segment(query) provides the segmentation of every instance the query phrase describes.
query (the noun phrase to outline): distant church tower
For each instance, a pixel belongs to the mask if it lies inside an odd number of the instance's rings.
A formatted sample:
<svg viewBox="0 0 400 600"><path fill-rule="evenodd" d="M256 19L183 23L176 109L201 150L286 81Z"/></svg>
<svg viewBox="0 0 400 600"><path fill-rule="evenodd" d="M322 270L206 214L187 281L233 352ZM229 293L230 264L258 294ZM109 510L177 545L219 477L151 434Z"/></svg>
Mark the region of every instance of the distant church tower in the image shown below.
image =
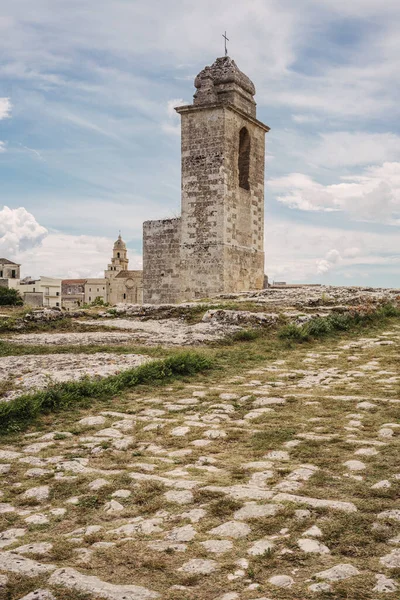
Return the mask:
<svg viewBox="0 0 400 600"><path fill-rule="evenodd" d="M110 263L105 271L105 277L107 289L107 301L111 304L127 303L132 304L141 304L143 300L143 279L141 270L128 270L129 259L127 257L127 247L120 234L113 247L113 255Z"/></svg>
<svg viewBox="0 0 400 600"><path fill-rule="evenodd" d="M181 117L182 217L177 219L144 222L143 274L144 303L176 302L226 293L262 289L264 280L264 190L265 134L270 128L256 119L255 87L249 78L240 71L232 59L228 56L217 59L211 67L205 67L195 79L196 91L193 104L176 108Z"/></svg>
<svg viewBox="0 0 400 600"><path fill-rule="evenodd" d="M129 260L127 257L127 250L125 242L122 239L121 235L119 235L118 238L114 244L113 251L113 255L111 259L111 262L108 266L107 270L105 270L105 275L106 279L111 279L115 277L120 271L124 271L128 269Z"/></svg>

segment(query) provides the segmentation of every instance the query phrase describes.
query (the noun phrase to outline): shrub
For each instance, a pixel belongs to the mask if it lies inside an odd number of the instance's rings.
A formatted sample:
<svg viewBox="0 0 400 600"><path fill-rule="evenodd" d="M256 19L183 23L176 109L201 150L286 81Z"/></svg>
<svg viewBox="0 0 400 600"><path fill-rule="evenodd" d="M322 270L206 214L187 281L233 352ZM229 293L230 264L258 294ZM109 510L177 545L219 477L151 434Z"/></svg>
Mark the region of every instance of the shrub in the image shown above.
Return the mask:
<svg viewBox="0 0 400 600"><path fill-rule="evenodd" d="M251 341L256 339L261 336L261 332L260 330L252 329L243 329L245 330L240 330L232 334L231 339L234 341Z"/></svg>
<svg viewBox="0 0 400 600"><path fill-rule="evenodd" d="M295 342L302 342L331 335L339 331L347 331L358 326L363 326L384 320L390 317L400 317L400 309L395 305L388 303L377 307L370 303L354 307L348 313L333 313L325 317L317 317L300 326L293 324L286 325L279 330L278 335L279 338Z"/></svg>
<svg viewBox="0 0 400 600"><path fill-rule="evenodd" d="M8 288L0 287L0 306L23 306L23 300L20 294L17 290Z"/></svg>
<svg viewBox="0 0 400 600"><path fill-rule="evenodd" d="M300 342L307 341L309 338L304 328L300 326L293 324L289 324L284 326L280 329L278 333L278 337L282 339L286 339L289 341L295 341Z"/></svg>
<svg viewBox="0 0 400 600"><path fill-rule="evenodd" d="M109 303L105 303L103 298L99 296L94 299L90 306L97 307L95 306L102 307L107 307Z"/></svg>

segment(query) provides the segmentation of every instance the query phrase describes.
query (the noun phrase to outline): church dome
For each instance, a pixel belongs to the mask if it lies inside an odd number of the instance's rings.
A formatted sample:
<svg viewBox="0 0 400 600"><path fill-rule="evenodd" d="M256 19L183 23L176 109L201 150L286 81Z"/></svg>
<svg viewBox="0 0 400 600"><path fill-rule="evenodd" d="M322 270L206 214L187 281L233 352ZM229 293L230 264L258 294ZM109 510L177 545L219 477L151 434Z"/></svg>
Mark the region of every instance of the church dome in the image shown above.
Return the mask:
<svg viewBox="0 0 400 600"><path fill-rule="evenodd" d="M227 56L216 59L212 66L207 66L199 73L195 79L195 86L197 90L194 96L194 105L203 105L220 103L233 105L250 114L255 115L255 102L253 98L256 91L253 83L248 76L243 73L237 66L234 60Z"/></svg>
<svg viewBox="0 0 400 600"><path fill-rule="evenodd" d="M117 240L114 244L114 249L121 249L126 250L126 245L124 241L123 241L120 233Z"/></svg>

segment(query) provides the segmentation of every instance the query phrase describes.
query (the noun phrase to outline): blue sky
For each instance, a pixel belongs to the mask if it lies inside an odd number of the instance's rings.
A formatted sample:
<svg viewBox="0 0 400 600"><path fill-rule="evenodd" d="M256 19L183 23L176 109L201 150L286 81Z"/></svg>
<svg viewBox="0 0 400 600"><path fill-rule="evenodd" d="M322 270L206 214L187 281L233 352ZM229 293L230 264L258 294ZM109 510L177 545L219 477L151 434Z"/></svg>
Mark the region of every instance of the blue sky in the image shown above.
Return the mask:
<svg viewBox="0 0 400 600"><path fill-rule="evenodd" d="M57 0L0 0L0 255L22 262L23 274L74 277L99 275L106 265L119 228L127 241L132 269L141 265L141 224L146 219L178 216L180 209L180 122L172 106L192 102L194 76L223 52L222 31L228 30L229 54L256 85L258 118L272 127L267 137L266 186L266 271L271 279L351 285L400 286L400 133L399 129L400 3L392 0L301 0L194 1L184 0Z"/></svg>

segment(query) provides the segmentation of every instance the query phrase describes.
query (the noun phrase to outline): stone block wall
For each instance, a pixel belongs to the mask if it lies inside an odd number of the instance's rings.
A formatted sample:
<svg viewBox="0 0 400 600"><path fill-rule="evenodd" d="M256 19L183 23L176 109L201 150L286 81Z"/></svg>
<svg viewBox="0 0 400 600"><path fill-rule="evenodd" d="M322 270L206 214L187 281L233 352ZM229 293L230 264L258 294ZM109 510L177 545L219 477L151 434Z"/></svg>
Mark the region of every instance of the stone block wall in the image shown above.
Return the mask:
<svg viewBox="0 0 400 600"><path fill-rule="evenodd" d="M152 304L175 303L181 301L180 278L180 252L181 230L181 218L143 222L143 302Z"/></svg>
<svg viewBox="0 0 400 600"><path fill-rule="evenodd" d="M26 305L34 307L43 307L44 305L43 294L42 292L25 292L24 294L23 292L23 297L24 305Z"/></svg>
<svg viewBox="0 0 400 600"><path fill-rule="evenodd" d="M185 107L179 110L182 120L182 200L181 285L184 299L202 298L223 292L237 292L252 289L262 289L264 274L264 255L263 248L264 226L264 191L265 127L252 117L231 106L208 106L204 107ZM239 149L240 131L246 127L250 141L248 189L239 187Z"/></svg>
<svg viewBox="0 0 400 600"><path fill-rule="evenodd" d="M184 299L200 298L218 293L221 289L223 277L223 251L224 195L225 189L223 173L225 124L224 109L202 107L194 109L181 112L182 122L181 140L182 200L181 255L181 281L182 295Z"/></svg>

